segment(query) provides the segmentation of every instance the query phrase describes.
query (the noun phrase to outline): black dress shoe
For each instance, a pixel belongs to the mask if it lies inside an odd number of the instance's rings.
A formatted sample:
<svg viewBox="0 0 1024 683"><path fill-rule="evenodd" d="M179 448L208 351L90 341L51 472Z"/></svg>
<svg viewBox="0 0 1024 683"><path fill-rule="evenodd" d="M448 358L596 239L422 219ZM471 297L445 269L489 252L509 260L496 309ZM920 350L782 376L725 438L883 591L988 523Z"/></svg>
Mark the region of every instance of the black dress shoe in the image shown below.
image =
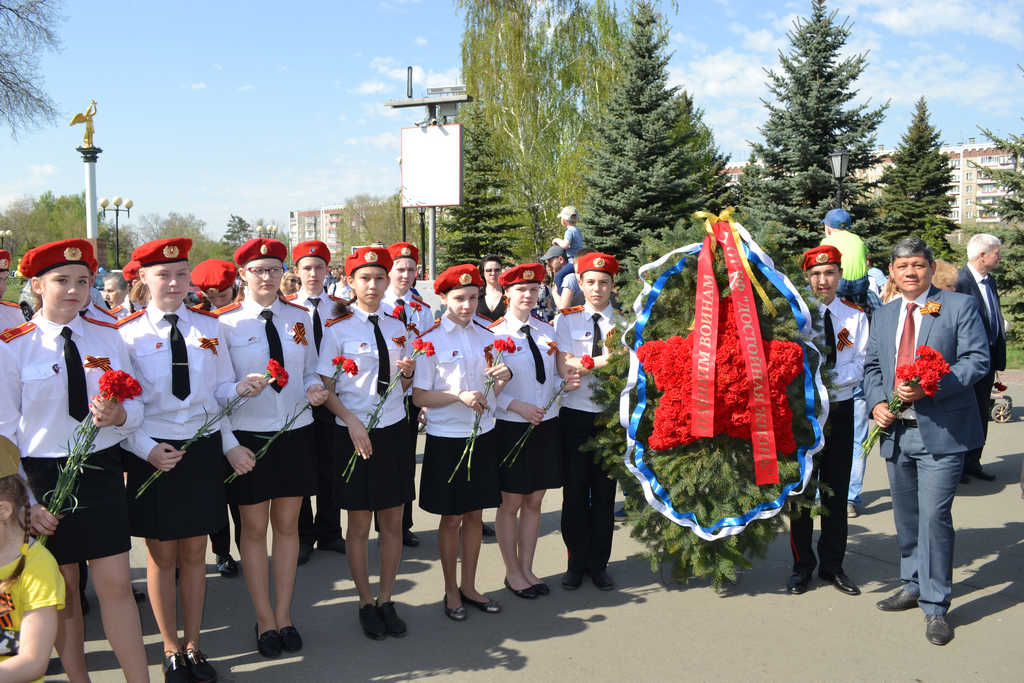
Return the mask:
<svg viewBox="0 0 1024 683"><path fill-rule="evenodd" d="M613 580L605 569L600 570L591 570L590 574L593 583L599 590L608 591L614 589L615 585Z"/></svg>
<svg viewBox="0 0 1024 683"><path fill-rule="evenodd" d="M514 589L510 584L506 577L504 584L506 588L518 597L525 599L534 599L538 597L536 592L531 585L525 589Z"/></svg>
<svg viewBox="0 0 1024 683"><path fill-rule="evenodd" d="M579 571L570 569L565 572L561 580L561 583L564 588L570 590L576 590L581 586L584 574Z"/></svg>
<svg viewBox="0 0 1024 683"><path fill-rule="evenodd" d="M467 617L467 613L464 605L454 608L448 608L446 593L443 597L442 603L445 615L450 619L454 621L465 621Z"/></svg>
<svg viewBox="0 0 1024 683"><path fill-rule="evenodd" d="M402 542L405 547L418 547L420 544L420 540L417 535L410 530L404 530L403 535Z"/></svg>
<svg viewBox="0 0 1024 683"><path fill-rule="evenodd" d="M221 576L229 578L238 575L238 563L229 555L224 555L222 556L217 556L216 562L217 569Z"/></svg>
<svg viewBox="0 0 1024 683"><path fill-rule="evenodd" d="M925 618L926 626L925 637L931 644L942 646L950 642L954 637L954 632L945 615L932 615Z"/></svg>
<svg viewBox="0 0 1024 683"><path fill-rule="evenodd" d="M985 472L981 466L977 466L964 469L964 475L976 478L985 481L993 481L997 478L995 475Z"/></svg>
<svg viewBox="0 0 1024 683"><path fill-rule="evenodd" d="M191 676L186 665L183 653L178 652L172 653L165 653L164 670L164 679L165 683L191 683Z"/></svg>
<svg viewBox="0 0 1024 683"><path fill-rule="evenodd" d="M820 571L818 576L822 579L832 584L836 589L845 594L853 596L862 594L860 588L842 571L835 574Z"/></svg>
<svg viewBox="0 0 1024 683"><path fill-rule="evenodd" d="M313 545L311 544L300 543L297 559L297 566L301 566L309 562L310 559L313 552Z"/></svg>
<svg viewBox="0 0 1024 683"><path fill-rule="evenodd" d="M366 636L375 640L383 640L386 636L387 632L387 628L378 611L376 605L372 604L368 604L359 608L359 618L360 624Z"/></svg>
<svg viewBox="0 0 1024 683"><path fill-rule="evenodd" d="M395 609L393 600L379 604L377 608L379 616L385 625L387 634L394 637L404 637L407 632L407 627L405 622L399 618Z"/></svg>
<svg viewBox="0 0 1024 683"><path fill-rule="evenodd" d="M346 553L345 541L340 538L325 542L321 541L317 543L317 550L333 551L342 554Z"/></svg>
<svg viewBox="0 0 1024 683"><path fill-rule="evenodd" d="M485 523L482 523L482 535L485 537L495 537L496 533L493 526Z"/></svg>
<svg viewBox="0 0 1024 683"><path fill-rule="evenodd" d="M147 594L143 591L138 590L133 585L132 590L133 598L137 604L143 603L147 601Z"/></svg>
<svg viewBox="0 0 1024 683"><path fill-rule="evenodd" d="M550 594L550 589L547 584L542 581L537 584L533 584L531 587L538 596L545 596Z"/></svg>
<svg viewBox="0 0 1024 683"><path fill-rule="evenodd" d="M794 572L789 579L787 586L787 592L790 594L797 595L804 594L808 590L811 579L810 573L800 572Z"/></svg>
<svg viewBox="0 0 1024 683"><path fill-rule="evenodd" d="M460 589L460 597L464 604L468 604L473 606L483 612L493 614L502 612L501 604L496 601L492 600L479 601L468 598Z"/></svg>
<svg viewBox="0 0 1024 683"><path fill-rule="evenodd" d="M217 674L214 668L208 662L204 654L198 648L187 648L184 653L185 662L193 683L214 683L217 679Z"/></svg>
<svg viewBox="0 0 1024 683"><path fill-rule="evenodd" d="M273 629L269 629L261 634L258 631L258 623L254 627L254 632L257 637L257 648L260 654L268 658L275 658L281 655L282 648L282 641L279 632Z"/></svg>
<svg viewBox="0 0 1024 683"><path fill-rule="evenodd" d="M278 634L280 638L282 650L288 652L296 652L301 650L303 646L303 642L298 630L292 625L279 629Z"/></svg>
<svg viewBox="0 0 1024 683"><path fill-rule="evenodd" d="M918 606L918 598L902 589L891 596L876 603L876 606L883 611L903 611L914 608Z"/></svg>

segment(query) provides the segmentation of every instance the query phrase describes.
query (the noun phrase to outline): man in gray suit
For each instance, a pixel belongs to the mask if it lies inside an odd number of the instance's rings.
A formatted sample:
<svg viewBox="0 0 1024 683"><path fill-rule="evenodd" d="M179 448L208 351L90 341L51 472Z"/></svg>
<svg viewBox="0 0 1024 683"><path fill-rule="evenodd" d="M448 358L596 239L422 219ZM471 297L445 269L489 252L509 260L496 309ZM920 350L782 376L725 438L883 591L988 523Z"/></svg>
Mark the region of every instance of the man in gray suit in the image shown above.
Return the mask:
<svg viewBox="0 0 1024 683"><path fill-rule="evenodd" d="M946 617L952 590L952 563L954 539L951 506L962 473L965 452L982 445L983 434L972 386L989 371L988 339L974 298L930 286L935 267L932 251L921 239L907 238L894 245L891 271L900 296L873 314L865 365L865 395L876 423L889 432L881 439L881 454L886 461L900 553L900 577L903 585L900 591L876 604L883 611L901 611L920 605L925 614L927 641L941 646L953 639L953 630ZM917 384L896 384L895 367L914 361L916 349L923 344L937 350L950 366L950 373L941 379L937 393L929 398ZM888 410L887 403L895 392L906 407L898 416Z"/></svg>

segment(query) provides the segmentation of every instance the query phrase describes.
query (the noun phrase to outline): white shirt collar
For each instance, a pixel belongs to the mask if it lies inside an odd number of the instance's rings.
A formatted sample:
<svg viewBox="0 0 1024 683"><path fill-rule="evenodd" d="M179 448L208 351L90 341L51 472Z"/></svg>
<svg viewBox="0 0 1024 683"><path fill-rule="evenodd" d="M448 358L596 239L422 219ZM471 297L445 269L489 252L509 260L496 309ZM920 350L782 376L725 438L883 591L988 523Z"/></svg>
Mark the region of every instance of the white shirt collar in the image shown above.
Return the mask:
<svg viewBox="0 0 1024 683"><path fill-rule="evenodd" d="M254 299L246 297L242 303L242 309L248 313L251 313L254 317L264 310L269 310L276 316L280 314L282 304L276 297L270 306L266 307L258 303Z"/></svg>
<svg viewBox="0 0 1024 683"><path fill-rule="evenodd" d="M598 311L588 302L584 303L584 308L587 313L592 316L595 312L598 313L607 320L611 320L613 315L613 310L610 301L602 311Z"/></svg>
<svg viewBox="0 0 1024 683"><path fill-rule="evenodd" d="M983 275L978 272L972 264L968 263L967 266L976 281L980 285L988 275Z"/></svg>
<svg viewBox="0 0 1024 683"><path fill-rule="evenodd" d="M321 300L321 301L325 300L328 296L325 290L322 287L320 293L315 295L309 294L306 292L305 288L300 288L300 289L296 297L297 301L303 302L307 301L312 298L317 298Z"/></svg>
<svg viewBox="0 0 1024 683"><path fill-rule="evenodd" d="M76 314L72 320L64 324L60 324L47 319L40 311L33 319L45 336L50 337L60 336L63 328L68 327L72 330L73 336L82 336L84 331L83 323L81 319L80 315Z"/></svg>
<svg viewBox="0 0 1024 683"><path fill-rule="evenodd" d="M357 303L353 302L349 307L349 309L361 322L368 322L369 315L377 315L383 318L383 307L379 306L375 312L371 313L364 310Z"/></svg>
<svg viewBox="0 0 1024 683"><path fill-rule="evenodd" d="M467 326L463 326L457 323L446 314L442 316L441 321L442 329L446 332L450 332L456 329L461 330L465 330L475 322L471 319Z"/></svg>
<svg viewBox="0 0 1024 683"><path fill-rule="evenodd" d="M915 299L911 301L919 306L917 310L926 304L930 292L930 288ZM901 305L905 310L906 304L912 302L903 295L900 296L903 302Z"/></svg>
<svg viewBox="0 0 1024 683"><path fill-rule="evenodd" d="M164 319L165 314L172 313L178 316L180 320L184 318L187 309L182 302L175 311L167 312L161 310L153 304L146 305L146 314L154 328L159 329L160 325L170 325Z"/></svg>

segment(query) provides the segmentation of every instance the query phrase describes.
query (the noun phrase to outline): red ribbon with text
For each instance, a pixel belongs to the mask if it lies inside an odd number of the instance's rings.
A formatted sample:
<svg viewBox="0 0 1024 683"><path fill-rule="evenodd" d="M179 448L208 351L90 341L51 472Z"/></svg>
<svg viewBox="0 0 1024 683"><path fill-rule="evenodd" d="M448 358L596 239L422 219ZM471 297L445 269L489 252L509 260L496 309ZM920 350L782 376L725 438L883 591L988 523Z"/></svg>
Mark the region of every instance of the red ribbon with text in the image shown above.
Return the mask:
<svg viewBox="0 0 1024 683"><path fill-rule="evenodd" d="M692 424L691 431L696 437L714 437L715 408L715 378L719 308L719 293L713 265L716 237L710 233L705 239L698 260L697 293L694 324L695 340L692 358L692 371L693 385L691 410Z"/></svg>

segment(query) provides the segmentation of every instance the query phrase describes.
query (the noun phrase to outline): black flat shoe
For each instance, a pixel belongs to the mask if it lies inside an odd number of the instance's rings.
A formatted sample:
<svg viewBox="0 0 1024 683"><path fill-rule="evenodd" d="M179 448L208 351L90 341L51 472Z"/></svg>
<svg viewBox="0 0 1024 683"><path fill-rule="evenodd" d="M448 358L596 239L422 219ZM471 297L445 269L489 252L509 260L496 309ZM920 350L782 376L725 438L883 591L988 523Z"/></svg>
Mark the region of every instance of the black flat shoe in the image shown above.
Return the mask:
<svg viewBox="0 0 1024 683"><path fill-rule="evenodd" d="M606 591L612 590L615 586L614 582L606 570L603 569L590 572L592 581L599 590Z"/></svg>
<svg viewBox="0 0 1024 683"><path fill-rule="evenodd" d="M187 648L184 653L185 662L193 683L215 683L217 680L217 674L214 668L208 662L204 654L198 648Z"/></svg>
<svg viewBox="0 0 1024 683"><path fill-rule="evenodd" d="M903 611L912 609L918 606L918 598L902 589L895 594L876 603L876 606L883 611Z"/></svg>
<svg viewBox="0 0 1024 683"><path fill-rule="evenodd" d="M164 679L165 683L191 683L191 676L186 665L183 653L181 651L172 653L165 653L164 670Z"/></svg>
<svg viewBox="0 0 1024 683"><path fill-rule="evenodd" d="M979 466L968 469L965 468L963 475L976 478L985 481L995 481L996 476L985 471Z"/></svg>
<svg viewBox="0 0 1024 683"><path fill-rule="evenodd" d="M317 550L336 552L342 554L346 554L346 548L345 541L340 538L325 542L317 542Z"/></svg>
<svg viewBox="0 0 1024 683"><path fill-rule="evenodd" d="M836 589L845 594L853 596L860 595L861 591L859 588L844 572L840 571L834 575L826 572L819 572L819 577L824 580L832 584Z"/></svg>
<svg viewBox="0 0 1024 683"><path fill-rule="evenodd" d="M407 632L407 628L406 624L402 619L398 617L393 601L388 601L377 606L378 613L386 628L387 634L394 637L404 637Z"/></svg>
<svg viewBox="0 0 1024 683"><path fill-rule="evenodd" d="M301 566L309 562L310 559L313 552L313 545L300 543L297 559L297 566Z"/></svg>
<svg viewBox="0 0 1024 683"><path fill-rule="evenodd" d="M532 586L525 589L513 589L506 577L504 584L506 588L518 597L525 599L534 599L538 597L536 592Z"/></svg>
<svg viewBox="0 0 1024 683"><path fill-rule="evenodd" d="M787 593L794 595L799 595L807 592L811 579L810 573L798 572L794 572L788 580L787 589Z"/></svg>
<svg viewBox="0 0 1024 683"><path fill-rule="evenodd" d="M216 567L221 576L228 578L237 576L238 572L238 563L229 555L217 556Z"/></svg>
<svg viewBox="0 0 1024 683"><path fill-rule="evenodd" d="M538 584L534 584L530 587L533 589L537 596L545 596L550 594L550 589L547 584L542 581Z"/></svg>
<svg viewBox="0 0 1024 683"><path fill-rule="evenodd" d="M302 638L296 628L292 625L279 629L278 634L280 638L281 646L282 650L288 652L296 652L301 650L303 646Z"/></svg>
<svg viewBox="0 0 1024 683"><path fill-rule="evenodd" d="M570 569L566 571L561 580L561 583L564 588L568 590L576 590L581 586L584 574L582 572Z"/></svg>
<svg viewBox="0 0 1024 683"><path fill-rule="evenodd" d="M933 615L925 617L926 627L926 638L930 643L940 646L948 644L954 637L954 632L945 615Z"/></svg>
<svg viewBox="0 0 1024 683"><path fill-rule="evenodd" d="M376 640L383 640L386 636L387 632L387 628L378 611L376 605L372 604L368 604L359 608L359 618L360 624L364 632L367 637Z"/></svg>
<svg viewBox="0 0 1024 683"><path fill-rule="evenodd" d="M405 530L403 533L403 546L408 547L418 547L420 544L420 540L416 534L409 530Z"/></svg>
<svg viewBox="0 0 1024 683"><path fill-rule="evenodd" d="M460 596L464 604L469 604L485 613L494 614L502 612L501 604L494 600L478 601L469 598L460 590Z"/></svg>
<svg viewBox="0 0 1024 683"><path fill-rule="evenodd" d="M463 604L456 608L449 608L447 604L447 596L443 595L442 604L446 616L453 621L465 621L467 617L467 612Z"/></svg>
<svg viewBox="0 0 1024 683"><path fill-rule="evenodd" d="M279 632L273 629L269 629L261 634L258 631L258 623L254 627L254 632L257 637L257 649L262 656L269 658L275 658L280 656L282 649L282 642Z"/></svg>

